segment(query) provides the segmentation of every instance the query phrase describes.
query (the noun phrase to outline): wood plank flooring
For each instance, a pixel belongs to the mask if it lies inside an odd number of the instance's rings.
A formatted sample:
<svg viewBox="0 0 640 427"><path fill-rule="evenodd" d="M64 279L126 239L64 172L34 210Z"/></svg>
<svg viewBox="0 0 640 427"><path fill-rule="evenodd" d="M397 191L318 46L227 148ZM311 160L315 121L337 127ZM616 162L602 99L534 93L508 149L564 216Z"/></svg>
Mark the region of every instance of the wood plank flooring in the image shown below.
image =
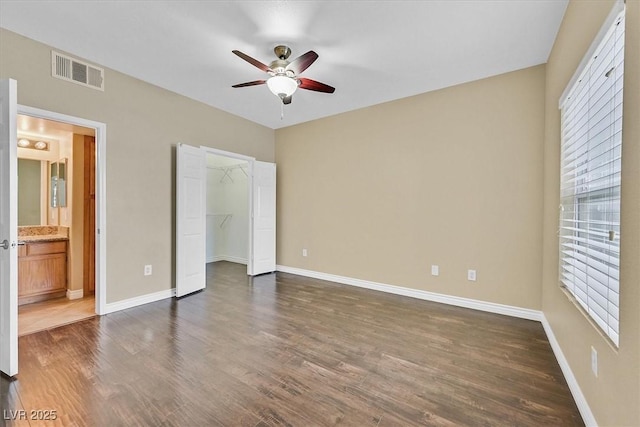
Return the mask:
<svg viewBox="0 0 640 427"><path fill-rule="evenodd" d="M166 300L20 337L20 373L17 380L0 379L0 402L6 419L18 411L56 411L55 421L3 420L9 426L29 426L381 426L493 426L570 426L583 424L540 323L380 293L282 273L247 278L244 266L222 262L208 265L208 289L179 300Z"/></svg>
<svg viewBox="0 0 640 427"><path fill-rule="evenodd" d="M21 336L57 327L95 316L95 299L92 295L81 299L69 300L66 298L59 298L51 300L19 306L18 311L18 335Z"/></svg>

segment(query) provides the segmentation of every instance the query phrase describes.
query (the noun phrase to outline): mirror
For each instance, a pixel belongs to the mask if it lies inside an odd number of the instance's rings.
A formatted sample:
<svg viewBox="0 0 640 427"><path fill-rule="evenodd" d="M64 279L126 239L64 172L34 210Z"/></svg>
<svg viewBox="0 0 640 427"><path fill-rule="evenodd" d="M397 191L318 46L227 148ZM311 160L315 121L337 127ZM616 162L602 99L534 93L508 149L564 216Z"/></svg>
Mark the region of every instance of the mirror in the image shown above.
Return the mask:
<svg viewBox="0 0 640 427"><path fill-rule="evenodd" d="M18 226L34 226L58 224L58 209L68 207L67 195L68 159L64 158L57 161L49 161L43 158L32 157L27 155L18 157Z"/></svg>
<svg viewBox="0 0 640 427"><path fill-rule="evenodd" d="M58 187L57 183L58 179L58 163L53 161L50 165L50 207L54 208L58 207Z"/></svg>
<svg viewBox="0 0 640 427"><path fill-rule="evenodd" d="M66 159L61 159L60 161L51 163L50 166L50 205L52 208L61 207L66 207L66 175L67 171L66 164Z"/></svg>
<svg viewBox="0 0 640 427"><path fill-rule="evenodd" d="M66 191L67 159L61 159L58 163L58 177L57 181L58 195L58 206L63 207L67 207L66 196Z"/></svg>
<svg viewBox="0 0 640 427"><path fill-rule="evenodd" d="M41 170L42 168L40 160L24 159L20 158L18 161L18 226L33 225L40 225L41 221L41 202L42 198L41 193Z"/></svg>

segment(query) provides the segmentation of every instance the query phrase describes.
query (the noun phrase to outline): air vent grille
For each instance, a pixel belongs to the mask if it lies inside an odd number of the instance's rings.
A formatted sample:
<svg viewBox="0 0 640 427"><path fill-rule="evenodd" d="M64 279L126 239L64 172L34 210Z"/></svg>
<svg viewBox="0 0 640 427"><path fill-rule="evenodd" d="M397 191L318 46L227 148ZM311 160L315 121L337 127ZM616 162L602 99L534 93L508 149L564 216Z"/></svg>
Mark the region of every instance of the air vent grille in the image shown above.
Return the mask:
<svg viewBox="0 0 640 427"><path fill-rule="evenodd" d="M57 78L100 90L104 90L104 69L94 66L80 60L52 51L52 76Z"/></svg>

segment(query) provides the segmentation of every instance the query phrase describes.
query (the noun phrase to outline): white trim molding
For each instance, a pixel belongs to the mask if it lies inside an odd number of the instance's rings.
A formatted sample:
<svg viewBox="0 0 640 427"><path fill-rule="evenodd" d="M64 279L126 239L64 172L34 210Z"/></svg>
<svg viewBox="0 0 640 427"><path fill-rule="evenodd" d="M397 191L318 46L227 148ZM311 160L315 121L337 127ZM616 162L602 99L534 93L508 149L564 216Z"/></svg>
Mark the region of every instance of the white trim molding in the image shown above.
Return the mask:
<svg viewBox="0 0 640 427"><path fill-rule="evenodd" d="M596 420L561 349L554 335L551 327L542 311L506 305L436 293L347 277L285 266L277 265L277 271L353 286L440 303L519 318L541 322L547 337L584 422L588 426L597 426Z"/></svg>
<svg viewBox="0 0 640 427"><path fill-rule="evenodd" d="M83 289L73 290L67 289L66 294L67 299L72 300L78 299L82 299L83 297Z"/></svg>
<svg viewBox="0 0 640 427"><path fill-rule="evenodd" d="M96 272L95 283L95 297L96 311L98 315L106 314L107 276L107 252L106 203L107 199L106 195L107 143L107 127L105 123L95 121L37 108L18 104L18 114L26 115L36 118L66 123L95 129L96 157L96 223L96 240L95 245L96 253L95 268Z"/></svg>
<svg viewBox="0 0 640 427"><path fill-rule="evenodd" d="M175 288L172 289L156 292L111 303L107 303L105 306L105 312L100 314L107 314L131 308L150 303L174 297L176 294Z"/></svg>
<svg viewBox="0 0 640 427"><path fill-rule="evenodd" d="M213 256L206 259L206 263L210 263L222 261L226 261L240 264L247 265L248 261L246 258L237 257L225 255L221 255L217 256Z"/></svg>
<svg viewBox="0 0 640 427"><path fill-rule="evenodd" d="M543 313L541 322L553 351L556 358L560 366L567 383L581 415L586 426L591 426L596 427L598 424L579 385L575 376L572 371L568 362L563 353L559 344L547 319Z"/></svg>
<svg viewBox="0 0 640 427"><path fill-rule="evenodd" d="M530 320L542 321L543 315L541 311L483 301L420 290L381 283L307 270L279 265L275 268L279 271L338 283L370 289L434 302L499 314Z"/></svg>

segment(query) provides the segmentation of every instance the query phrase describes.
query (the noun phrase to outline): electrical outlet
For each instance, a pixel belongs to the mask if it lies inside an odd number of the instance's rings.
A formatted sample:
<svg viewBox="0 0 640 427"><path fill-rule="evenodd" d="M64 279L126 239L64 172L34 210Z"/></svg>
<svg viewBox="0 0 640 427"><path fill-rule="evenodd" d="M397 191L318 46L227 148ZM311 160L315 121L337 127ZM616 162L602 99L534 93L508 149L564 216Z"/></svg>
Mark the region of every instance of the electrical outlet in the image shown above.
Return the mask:
<svg viewBox="0 0 640 427"><path fill-rule="evenodd" d="M439 276L439 266L437 265L432 265L431 268L431 274L434 276Z"/></svg>
<svg viewBox="0 0 640 427"><path fill-rule="evenodd" d="M304 249L302 249L302 255L303 257L307 257L308 256L308 252L306 248Z"/></svg>
<svg viewBox="0 0 640 427"><path fill-rule="evenodd" d="M468 274L467 277L469 281L476 281L476 270L468 270Z"/></svg>
<svg viewBox="0 0 640 427"><path fill-rule="evenodd" d="M147 276L152 275L152 265L145 265L144 268L144 275Z"/></svg>
<svg viewBox="0 0 640 427"><path fill-rule="evenodd" d="M597 378L598 374L598 358L596 349L592 346L591 349L591 368L593 373Z"/></svg>

